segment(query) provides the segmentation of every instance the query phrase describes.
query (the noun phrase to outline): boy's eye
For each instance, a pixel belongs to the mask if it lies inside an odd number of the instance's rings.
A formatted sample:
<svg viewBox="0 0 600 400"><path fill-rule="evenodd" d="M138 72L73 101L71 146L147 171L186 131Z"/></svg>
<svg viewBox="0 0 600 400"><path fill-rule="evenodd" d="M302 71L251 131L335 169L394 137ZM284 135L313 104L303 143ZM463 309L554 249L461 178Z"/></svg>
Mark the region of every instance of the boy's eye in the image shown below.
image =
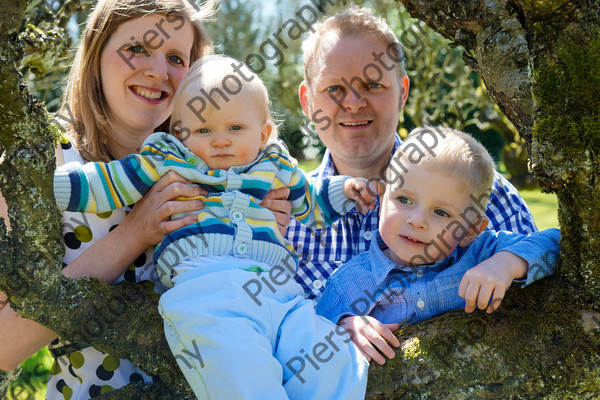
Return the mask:
<svg viewBox="0 0 600 400"><path fill-rule="evenodd" d="M339 85L332 85L328 87L327 87L326 91L329 93L334 93L342 90L342 87Z"/></svg>
<svg viewBox="0 0 600 400"><path fill-rule="evenodd" d="M184 62L179 56L175 55L172 55L168 57L169 61L175 64L183 66L185 64Z"/></svg>
<svg viewBox="0 0 600 400"><path fill-rule="evenodd" d="M410 204L412 203L410 199L404 196L400 196L396 199L402 204Z"/></svg>
<svg viewBox="0 0 600 400"><path fill-rule="evenodd" d="M434 210L434 213L438 215L438 216L445 217L450 217L450 214L447 212L441 209L438 209Z"/></svg>

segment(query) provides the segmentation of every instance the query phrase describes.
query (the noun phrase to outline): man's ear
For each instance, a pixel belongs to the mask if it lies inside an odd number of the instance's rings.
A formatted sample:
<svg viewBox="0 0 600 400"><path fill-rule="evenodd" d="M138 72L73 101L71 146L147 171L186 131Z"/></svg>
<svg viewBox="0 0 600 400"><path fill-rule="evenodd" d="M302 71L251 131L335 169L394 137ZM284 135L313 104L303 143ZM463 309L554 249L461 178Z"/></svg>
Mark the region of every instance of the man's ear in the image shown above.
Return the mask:
<svg viewBox="0 0 600 400"><path fill-rule="evenodd" d="M300 84L299 86L298 93L302 109L303 109L304 114L308 116L310 118L311 115L310 110L308 98L308 93L309 89L307 84L305 80L303 80Z"/></svg>
<svg viewBox="0 0 600 400"><path fill-rule="evenodd" d="M271 135L273 128L272 124L268 122L266 123L265 123L261 132L261 141L260 150L264 149Z"/></svg>
<svg viewBox="0 0 600 400"><path fill-rule="evenodd" d="M480 216L470 225L466 234L459 242L459 246L466 247L470 245L483 231L488 226L489 222L488 217L484 216Z"/></svg>
<svg viewBox="0 0 600 400"><path fill-rule="evenodd" d="M401 90L400 99L400 109L401 111L406 102L408 96L410 84L410 80L409 80L408 76L405 75L404 77L400 78L400 92Z"/></svg>

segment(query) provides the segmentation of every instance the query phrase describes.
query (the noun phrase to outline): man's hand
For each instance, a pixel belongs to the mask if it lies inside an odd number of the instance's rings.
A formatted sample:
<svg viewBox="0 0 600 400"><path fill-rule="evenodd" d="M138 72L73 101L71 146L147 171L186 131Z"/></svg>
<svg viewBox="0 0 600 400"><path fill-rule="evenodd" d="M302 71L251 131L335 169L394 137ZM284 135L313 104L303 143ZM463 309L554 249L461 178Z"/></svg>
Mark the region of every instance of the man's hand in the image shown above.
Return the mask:
<svg viewBox="0 0 600 400"><path fill-rule="evenodd" d="M486 313L492 313L498 308L507 290L514 279L522 278L527 274L528 264L524 259L509 252L501 251L493 256L467 271L461 281L458 295L466 300L465 312L470 313L477 308L481 310L486 309Z"/></svg>
<svg viewBox="0 0 600 400"><path fill-rule="evenodd" d="M395 353L390 344L395 347L399 347L400 343L393 333L400 328L400 324L384 324L372 317L366 316L350 316L341 319L337 324L346 329L354 342L365 357L369 361L373 360L382 366L385 362L385 358L377 351L379 350L390 359L395 358Z"/></svg>
<svg viewBox="0 0 600 400"><path fill-rule="evenodd" d="M350 199L356 201L356 208L361 214L365 214L369 210L374 209L376 201L377 190L371 186L370 187L367 179L360 177L352 177L354 178L349 178L344 181L343 188L344 194Z"/></svg>
<svg viewBox="0 0 600 400"><path fill-rule="evenodd" d="M262 206L272 211L277 223L280 233L284 236L286 235L288 227L290 223L291 209L291 205L287 199L288 199L290 192L289 187L283 187L269 191L260 204Z"/></svg>

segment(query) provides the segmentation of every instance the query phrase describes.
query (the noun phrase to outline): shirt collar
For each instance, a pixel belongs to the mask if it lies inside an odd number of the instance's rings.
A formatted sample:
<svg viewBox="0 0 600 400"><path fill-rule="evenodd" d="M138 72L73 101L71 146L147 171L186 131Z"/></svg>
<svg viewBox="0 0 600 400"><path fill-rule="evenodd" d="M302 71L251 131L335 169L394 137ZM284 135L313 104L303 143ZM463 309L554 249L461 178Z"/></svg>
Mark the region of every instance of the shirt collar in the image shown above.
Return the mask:
<svg viewBox="0 0 600 400"><path fill-rule="evenodd" d="M424 272L430 269L445 269L449 265L454 264L459 257L459 252L461 248L457 247L452 254L445 258L437 261L436 263L429 265L421 266L416 268L399 265L391 260L382 252L388 248L381 237L379 230L375 232L374 238L376 241L369 249L369 258L371 270L374 279L377 284L383 283L391 272L392 270L396 270L404 272L415 272L420 269Z"/></svg>
<svg viewBox="0 0 600 400"><path fill-rule="evenodd" d="M338 175L338 173L330 153L329 149L326 149L321 163L317 169L316 179L320 180L332 176ZM390 160L397 149L401 143L401 140L398 134L396 134L392 151L390 155Z"/></svg>

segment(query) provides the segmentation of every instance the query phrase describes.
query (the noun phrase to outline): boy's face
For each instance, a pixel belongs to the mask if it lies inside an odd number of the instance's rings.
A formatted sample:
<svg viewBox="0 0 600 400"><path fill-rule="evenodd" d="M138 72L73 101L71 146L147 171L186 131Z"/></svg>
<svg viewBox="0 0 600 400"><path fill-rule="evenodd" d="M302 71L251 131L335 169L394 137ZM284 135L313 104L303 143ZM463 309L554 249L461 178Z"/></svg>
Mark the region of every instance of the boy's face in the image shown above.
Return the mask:
<svg viewBox="0 0 600 400"><path fill-rule="evenodd" d="M412 164L407 161L407 172L402 175L404 179L402 186L397 182L391 182L387 187L382 201L379 228L382 238L389 248L384 252L393 262L406 266L413 266L431 264L451 254L458 245L467 246L474 240L485 225L481 217L476 218L477 211L469 197L470 191L466 184L459 179L428 168Z"/></svg>
<svg viewBox="0 0 600 400"><path fill-rule="evenodd" d="M183 134L177 136L191 151L205 162L210 169L227 169L233 166L239 166L251 163L265 146L271 133L271 126L265 122L265 105L254 96L243 91L238 94L229 97L228 101L219 98L217 103L220 109L209 105L207 111L202 115L206 122L202 122L189 107L185 106L179 113ZM186 93L181 94L186 97L180 104L185 104L193 97Z"/></svg>

